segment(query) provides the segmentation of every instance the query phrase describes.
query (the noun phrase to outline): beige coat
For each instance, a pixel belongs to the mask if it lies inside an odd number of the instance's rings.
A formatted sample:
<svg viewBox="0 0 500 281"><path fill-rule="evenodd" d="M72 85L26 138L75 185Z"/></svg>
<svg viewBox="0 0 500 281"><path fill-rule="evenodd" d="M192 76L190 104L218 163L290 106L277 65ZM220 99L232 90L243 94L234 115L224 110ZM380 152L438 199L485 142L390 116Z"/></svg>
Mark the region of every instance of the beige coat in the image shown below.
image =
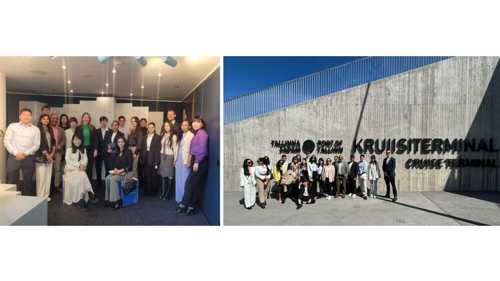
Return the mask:
<svg viewBox="0 0 500 281"><path fill-rule="evenodd" d="M192 132L188 131L189 132L184 133L182 138L179 144L178 151L178 153L182 153L183 164L187 166L190 165L190 158L191 160L190 153L190 145L194 135Z"/></svg>

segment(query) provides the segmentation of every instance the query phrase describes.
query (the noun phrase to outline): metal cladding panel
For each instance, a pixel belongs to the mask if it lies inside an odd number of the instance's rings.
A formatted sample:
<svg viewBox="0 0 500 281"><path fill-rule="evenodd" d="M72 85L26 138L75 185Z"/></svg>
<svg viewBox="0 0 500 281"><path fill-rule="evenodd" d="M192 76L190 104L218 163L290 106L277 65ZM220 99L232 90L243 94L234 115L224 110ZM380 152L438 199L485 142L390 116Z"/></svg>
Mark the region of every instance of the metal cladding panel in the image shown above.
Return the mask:
<svg viewBox="0 0 500 281"><path fill-rule="evenodd" d="M441 61L450 58L442 56L434 56L432 57L370 57L358 60L351 63L328 69L282 83L262 90L229 100L224 103L224 125L271 112L292 105L297 104L326 95L381 79L415 69L423 66Z"/></svg>

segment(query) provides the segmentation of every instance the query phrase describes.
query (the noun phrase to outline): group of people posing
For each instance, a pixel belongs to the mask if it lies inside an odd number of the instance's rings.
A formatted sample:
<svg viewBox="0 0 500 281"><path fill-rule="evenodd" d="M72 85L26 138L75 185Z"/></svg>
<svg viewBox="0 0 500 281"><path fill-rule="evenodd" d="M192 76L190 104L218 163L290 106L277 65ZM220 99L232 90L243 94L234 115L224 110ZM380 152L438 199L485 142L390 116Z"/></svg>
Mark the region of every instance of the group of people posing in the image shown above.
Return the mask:
<svg viewBox="0 0 500 281"><path fill-rule="evenodd" d="M52 192L63 192L63 203L70 205L74 204L87 211L89 202L95 204L99 202L95 192L96 188L104 189L104 205L116 209L121 208L123 193L138 187L142 196L158 196L165 201L175 197L178 213L194 214L200 207L203 184L208 172L208 136L203 118L198 117L177 123L174 110L167 111L167 119L158 131L154 122L149 122L144 118L132 117L127 129L125 116L121 116L109 125L108 117L100 116L98 128L92 125L90 113L83 113L79 122L74 116L70 118L65 114L51 113L49 106L44 106L37 126L32 124L32 110L24 108L20 112L19 121L8 126L3 143L8 151L7 168L7 182L16 185L23 195L43 197L50 202L51 186L53 186ZM19 181L20 170L23 177L22 186ZM96 181L92 181L94 168L96 172Z"/></svg>
<svg viewBox="0 0 500 281"><path fill-rule="evenodd" d="M359 162L352 154L349 162L344 161L342 154L328 159L318 158L314 155L303 157L299 154L294 156L290 162L287 155L282 155L275 165L271 165L269 157L265 156L258 159L256 164L250 159L245 159L240 174L240 185L243 189L244 197L239 203L250 209L255 205L265 209L268 197L273 197L283 203L289 198L296 204L296 208L300 209L304 204L314 204L318 198L343 198L348 197L355 198L359 196L365 200L378 197L378 180L383 177L386 184L386 192L385 197L390 198L391 186L393 193L393 202L397 201L397 190L395 184L396 159L391 156L391 151L387 150L381 169L375 155L370 155L370 161L366 160L363 154L359 156Z"/></svg>

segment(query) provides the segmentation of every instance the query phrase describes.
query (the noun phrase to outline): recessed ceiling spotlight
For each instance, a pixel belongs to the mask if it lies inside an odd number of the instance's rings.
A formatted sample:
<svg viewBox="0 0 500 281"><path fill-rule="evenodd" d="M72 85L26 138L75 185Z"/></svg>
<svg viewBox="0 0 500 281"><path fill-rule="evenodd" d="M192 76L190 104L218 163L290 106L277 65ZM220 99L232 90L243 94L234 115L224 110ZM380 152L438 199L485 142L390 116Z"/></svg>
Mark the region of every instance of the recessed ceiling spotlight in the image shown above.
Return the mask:
<svg viewBox="0 0 500 281"><path fill-rule="evenodd" d="M132 91L130 94L130 96L133 96L134 95Z"/></svg>
<svg viewBox="0 0 500 281"><path fill-rule="evenodd" d="M64 70L67 68L65 67L67 66L63 65L60 67Z"/></svg>
<svg viewBox="0 0 500 281"><path fill-rule="evenodd" d="M101 91L101 95L104 95L104 91Z"/></svg>
<svg viewBox="0 0 500 281"><path fill-rule="evenodd" d="M144 85L141 85L141 89L144 89Z"/></svg>
<svg viewBox="0 0 500 281"><path fill-rule="evenodd" d="M113 67L112 73L115 74L116 73L116 69L114 68Z"/></svg>
<svg viewBox="0 0 500 281"><path fill-rule="evenodd" d="M68 79L67 84L71 84L71 80L69 80Z"/></svg>
<svg viewBox="0 0 500 281"><path fill-rule="evenodd" d="M162 75L162 73L158 73L158 77L161 77Z"/></svg>
<svg viewBox="0 0 500 281"><path fill-rule="evenodd" d="M74 92L73 89L70 89L70 93L73 93Z"/></svg>
<svg viewBox="0 0 500 281"><path fill-rule="evenodd" d="M109 83L105 83L105 87L109 87Z"/></svg>

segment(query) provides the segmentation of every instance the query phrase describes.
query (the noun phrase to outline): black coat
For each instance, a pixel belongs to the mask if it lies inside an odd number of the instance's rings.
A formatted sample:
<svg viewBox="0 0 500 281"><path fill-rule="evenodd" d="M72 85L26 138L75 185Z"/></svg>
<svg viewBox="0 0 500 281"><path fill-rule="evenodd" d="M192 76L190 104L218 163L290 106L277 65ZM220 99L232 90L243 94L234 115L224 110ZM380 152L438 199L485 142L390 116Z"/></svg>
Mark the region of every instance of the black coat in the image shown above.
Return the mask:
<svg viewBox="0 0 500 281"><path fill-rule="evenodd" d="M98 148L97 130L95 128L93 125L90 125L90 145L89 147L91 151L97 150ZM78 135L81 140L83 145L83 129L82 125L79 125L75 130L75 135ZM90 157L89 155L86 156Z"/></svg>
<svg viewBox="0 0 500 281"><path fill-rule="evenodd" d="M387 174L387 176L394 177L395 175L396 166L396 162L395 158L391 157L390 158L387 164L387 156L383 161L382 169L384 173L384 175Z"/></svg>
<svg viewBox="0 0 500 281"><path fill-rule="evenodd" d="M110 134L111 130L110 129L106 130L106 132L104 136L102 134L101 128L97 128L99 129L96 129L97 140L97 144L98 154L101 156L105 156L107 152L107 147L105 143L105 140L108 134Z"/></svg>
<svg viewBox="0 0 500 281"><path fill-rule="evenodd" d="M35 154L35 158L42 158L46 160L46 156L43 155L43 151L47 151L49 154L54 151L56 142L53 132L52 128L48 126L48 132L50 135L50 151L49 149L49 145L46 138L46 133L44 129L40 126L39 125L40 135L40 144L39 148Z"/></svg>
<svg viewBox="0 0 500 281"><path fill-rule="evenodd" d="M111 169L125 169L125 173L126 172L132 171L133 167L133 160L131 151L129 149L125 149L124 153L121 156L117 153L113 154L111 157L110 165Z"/></svg>
<svg viewBox="0 0 500 281"><path fill-rule="evenodd" d="M145 136L141 142L140 157L140 161L142 165L151 165L149 166L159 165L160 163L161 158L160 154L161 148L161 140L159 135L158 134L154 134L150 147L150 151L147 151L147 136Z"/></svg>
<svg viewBox="0 0 500 281"><path fill-rule="evenodd" d="M352 164L351 168L349 169L348 174L351 178L357 178L359 169L359 166L357 162L353 161ZM350 161L347 165L351 164L351 162Z"/></svg>
<svg viewBox="0 0 500 281"><path fill-rule="evenodd" d="M112 142L111 140L113 132L110 129L108 132L107 130L104 140L105 154L102 155L107 155L109 156L108 150L108 146L111 145L111 146L113 153L116 152L117 148L117 141L119 137L120 137L124 138L124 134L118 130L115 137Z"/></svg>

